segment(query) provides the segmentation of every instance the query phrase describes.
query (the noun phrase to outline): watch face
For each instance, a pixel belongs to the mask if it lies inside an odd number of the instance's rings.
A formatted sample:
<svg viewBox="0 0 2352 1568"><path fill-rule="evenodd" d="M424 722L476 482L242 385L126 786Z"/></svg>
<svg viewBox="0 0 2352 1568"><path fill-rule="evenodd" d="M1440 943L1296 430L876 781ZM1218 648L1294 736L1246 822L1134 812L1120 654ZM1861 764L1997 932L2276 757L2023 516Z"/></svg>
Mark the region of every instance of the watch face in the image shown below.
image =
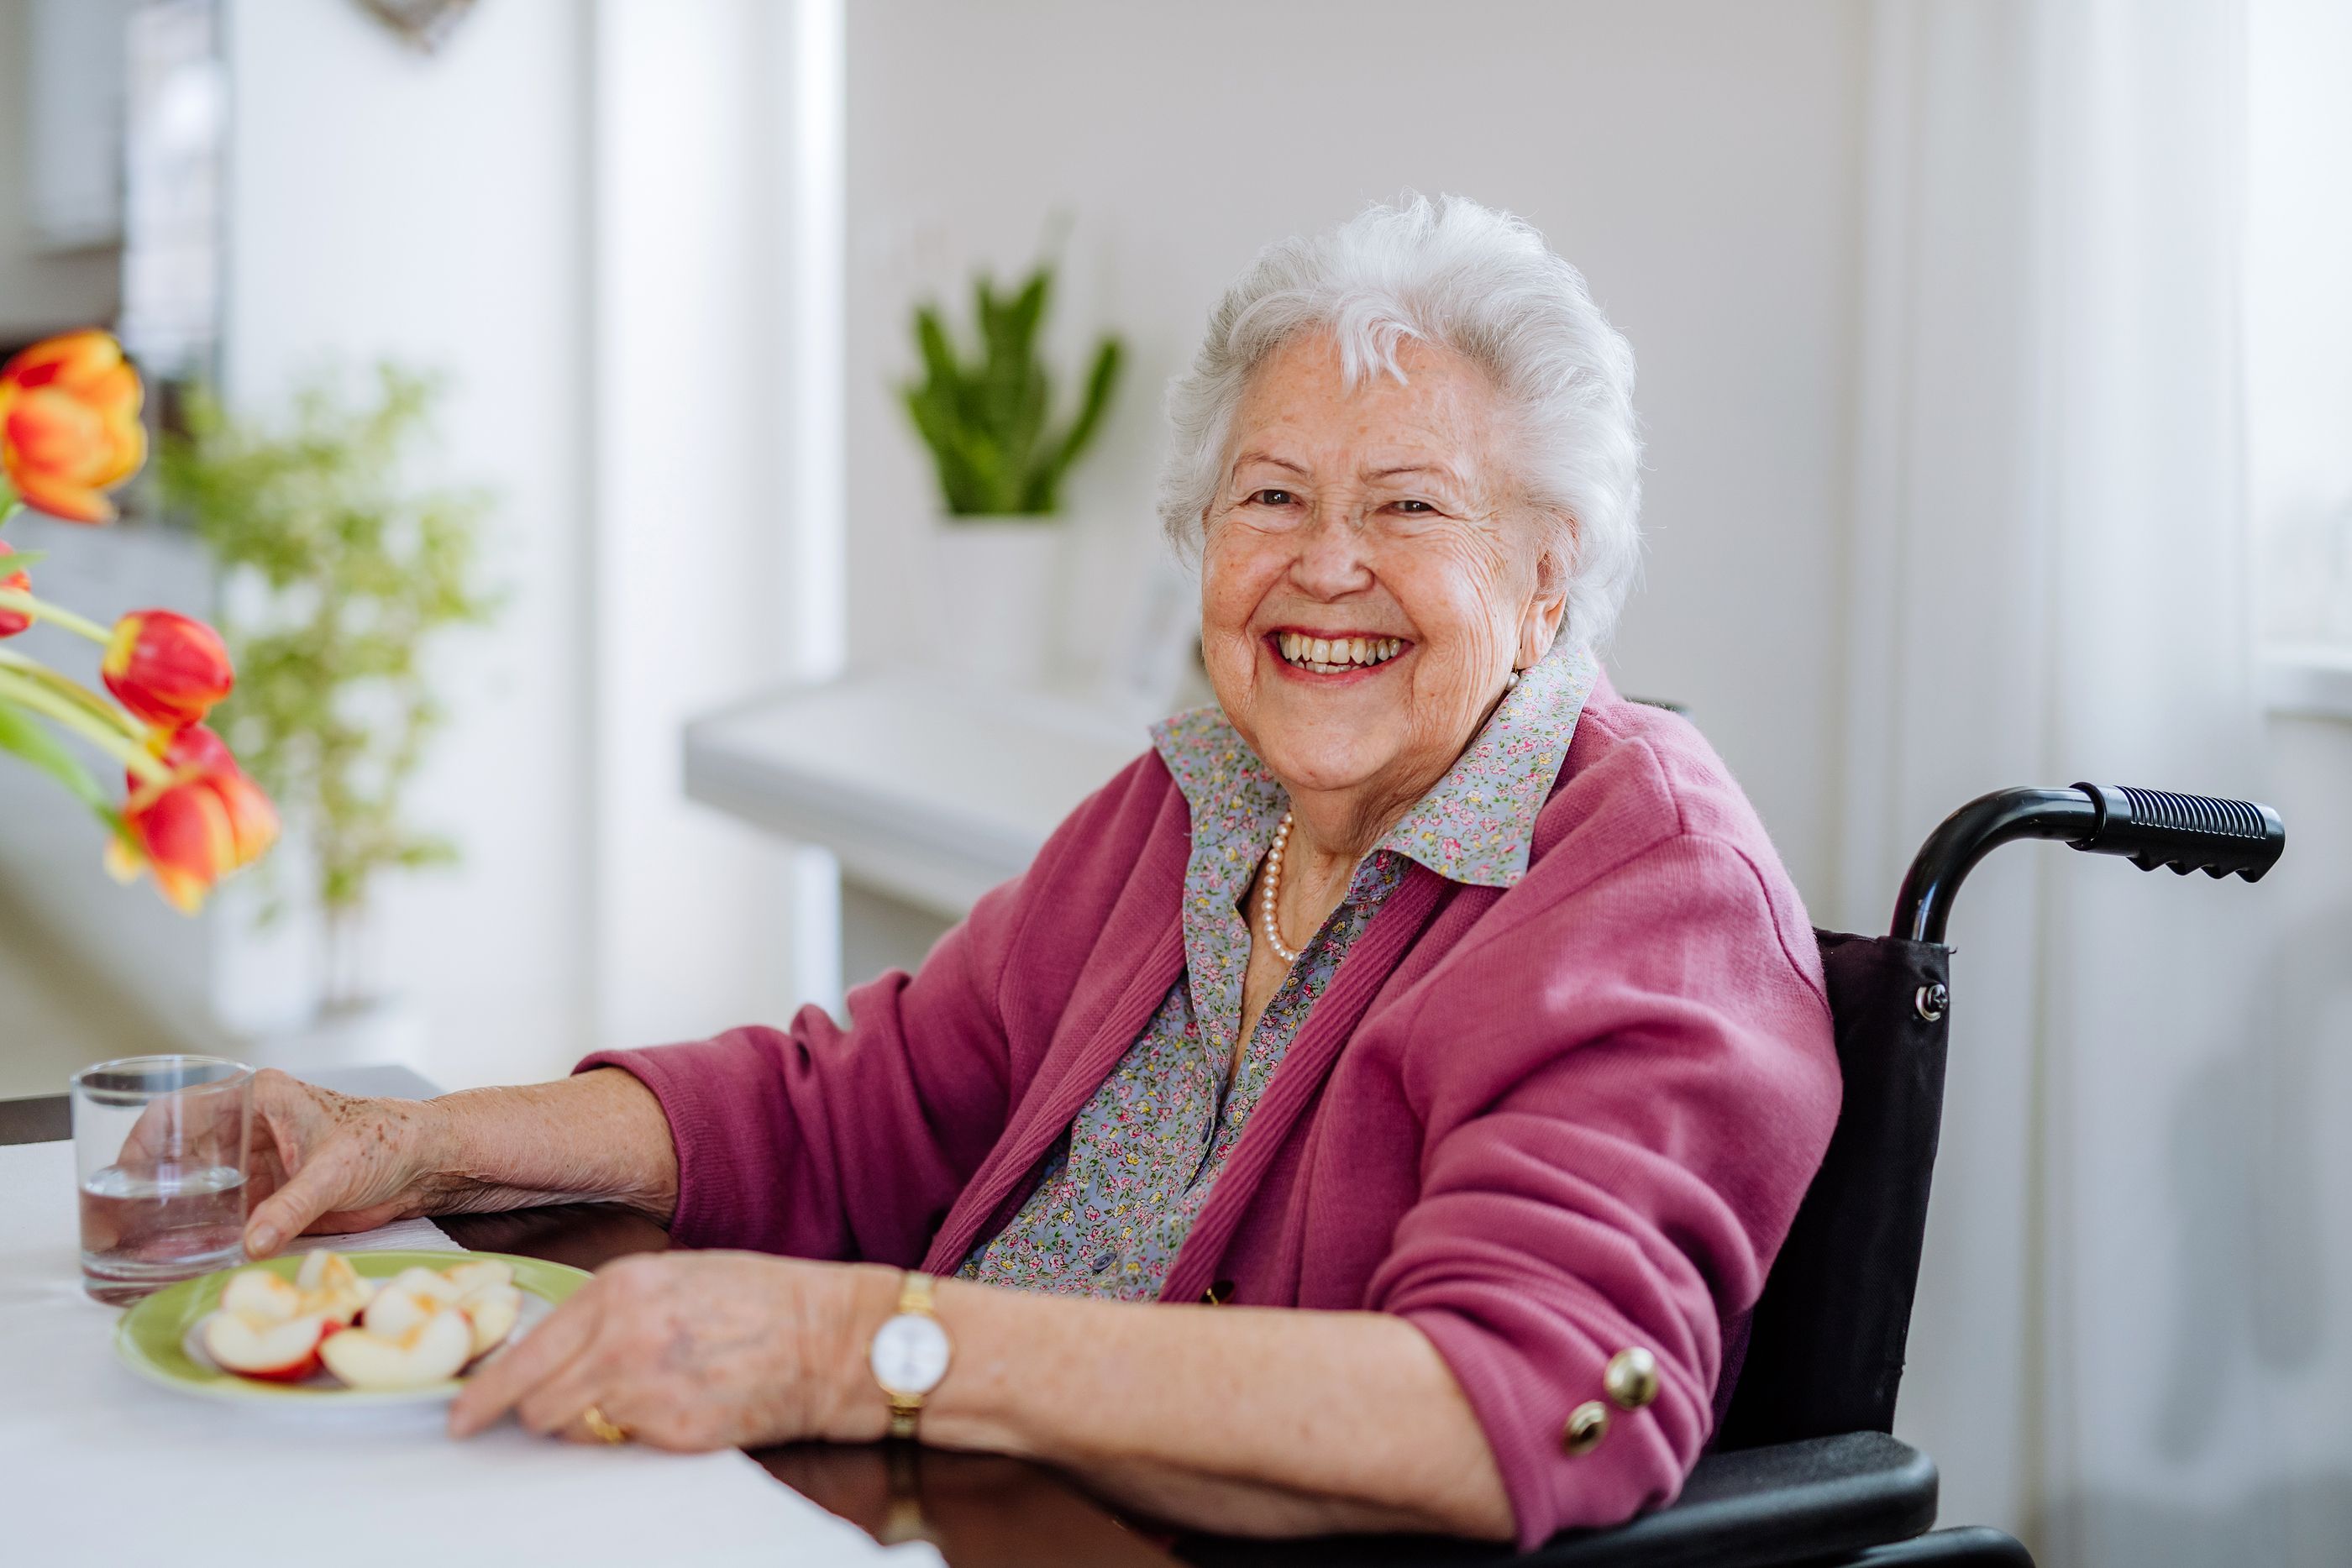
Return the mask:
<svg viewBox="0 0 2352 1568"><path fill-rule="evenodd" d="M940 1324L931 1317L917 1313L903 1313L887 1320L877 1331L871 1343L870 1358L874 1376L884 1390L891 1395L919 1396L927 1394L943 1378L950 1362L950 1343Z"/></svg>

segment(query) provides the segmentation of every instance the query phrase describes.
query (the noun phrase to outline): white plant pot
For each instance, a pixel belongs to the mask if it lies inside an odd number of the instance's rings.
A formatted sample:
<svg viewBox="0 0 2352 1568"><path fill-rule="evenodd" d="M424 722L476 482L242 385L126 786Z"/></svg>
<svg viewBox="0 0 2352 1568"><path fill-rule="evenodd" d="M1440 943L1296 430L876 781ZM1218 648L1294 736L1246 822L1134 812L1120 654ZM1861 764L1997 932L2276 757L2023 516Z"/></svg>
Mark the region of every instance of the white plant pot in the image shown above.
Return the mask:
<svg viewBox="0 0 2352 1568"><path fill-rule="evenodd" d="M248 1045L247 1059L255 1066L276 1067L300 1077L325 1069L381 1065L417 1065L427 1036L423 1010L406 998L395 996L322 1008L302 1023L257 1035Z"/></svg>
<svg viewBox="0 0 2352 1568"><path fill-rule="evenodd" d="M941 517L935 528L932 540L936 618L926 655L929 662L989 683L1032 688L1045 683L1055 669L1065 565L1065 529L1058 518Z"/></svg>

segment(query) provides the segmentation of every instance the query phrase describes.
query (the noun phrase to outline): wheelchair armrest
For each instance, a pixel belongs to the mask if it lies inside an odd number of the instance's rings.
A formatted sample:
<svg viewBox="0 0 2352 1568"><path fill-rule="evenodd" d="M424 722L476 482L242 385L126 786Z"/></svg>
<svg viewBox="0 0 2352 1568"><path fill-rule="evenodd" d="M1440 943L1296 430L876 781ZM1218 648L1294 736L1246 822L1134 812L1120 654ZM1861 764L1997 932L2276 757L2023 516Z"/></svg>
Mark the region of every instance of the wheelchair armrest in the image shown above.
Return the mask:
<svg viewBox="0 0 2352 1568"><path fill-rule="evenodd" d="M1935 1465L1927 1456L1885 1434L1863 1432L1706 1456L1698 1462L1675 1504L1614 1529L1565 1532L1524 1557L1495 1546L1423 1537L1361 1537L1276 1542L1189 1538L1177 1550L1190 1563L1226 1567L1335 1563L1459 1568L1580 1568L1606 1563L1611 1568L1769 1568L1820 1560L1920 1535L1935 1522L1938 1486Z"/></svg>
<svg viewBox="0 0 2352 1568"><path fill-rule="evenodd" d="M1675 1503L1613 1530L1564 1533L1519 1562L1547 1568L1575 1568L1605 1563L1615 1568L1675 1568L1705 1563L1714 1568L1764 1568L1814 1560L1919 1535L1935 1523L1938 1475L1928 1457L1885 1434L1863 1432L1706 1456L1696 1466Z"/></svg>

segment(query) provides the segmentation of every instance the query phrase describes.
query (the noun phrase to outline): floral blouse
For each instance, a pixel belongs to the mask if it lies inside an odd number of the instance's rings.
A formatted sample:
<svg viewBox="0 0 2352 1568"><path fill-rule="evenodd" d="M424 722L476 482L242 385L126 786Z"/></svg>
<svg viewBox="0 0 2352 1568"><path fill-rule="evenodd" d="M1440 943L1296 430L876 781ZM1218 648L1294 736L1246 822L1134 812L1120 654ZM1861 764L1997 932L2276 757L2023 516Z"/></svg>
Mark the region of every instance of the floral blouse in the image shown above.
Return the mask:
<svg viewBox="0 0 2352 1568"><path fill-rule="evenodd" d="M959 1274L980 1282L1127 1300L1155 1299L1195 1218L1300 1027L1381 904L1402 880L1408 859L1463 884L1510 887L1526 873L1536 820L1564 758L1599 666L1585 649L1564 646L1527 673L1451 769L1359 863L1344 898L1305 947L1262 1016L1233 1071L1252 932L1241 904L1288 802L1282 788L1215 706L1194 709L1155 727L1154 742L1190 807L1192 834L1181 916L1186 967L1133 1045L1054 1147L1034 1193L1003 1229L968 1256Z"/></svg>

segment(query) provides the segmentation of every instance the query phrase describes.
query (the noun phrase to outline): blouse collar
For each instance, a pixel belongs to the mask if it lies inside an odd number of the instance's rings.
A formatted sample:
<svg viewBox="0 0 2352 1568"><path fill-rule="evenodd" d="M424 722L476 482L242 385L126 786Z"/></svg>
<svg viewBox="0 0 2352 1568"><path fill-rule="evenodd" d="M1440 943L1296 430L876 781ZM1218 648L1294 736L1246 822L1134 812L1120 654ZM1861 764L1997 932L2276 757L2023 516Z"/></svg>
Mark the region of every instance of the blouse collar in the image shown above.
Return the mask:
<svg viewBox="0 0 2352 1568"><path fill-rule="evenodd" d="M1408 810L1375 847L1419 862L1443 877L1465 884L1508 888L1526 873L1538 817L1562 764L1601 666L1581 645L1561 645L1527 672L1443 778ZM1199 883L1237 895L1262 856L1288 800L1284 789L1215 705L1179 714L1152 727L1153 740L1190 808L1194 840L1192 857Z"/></svg>

